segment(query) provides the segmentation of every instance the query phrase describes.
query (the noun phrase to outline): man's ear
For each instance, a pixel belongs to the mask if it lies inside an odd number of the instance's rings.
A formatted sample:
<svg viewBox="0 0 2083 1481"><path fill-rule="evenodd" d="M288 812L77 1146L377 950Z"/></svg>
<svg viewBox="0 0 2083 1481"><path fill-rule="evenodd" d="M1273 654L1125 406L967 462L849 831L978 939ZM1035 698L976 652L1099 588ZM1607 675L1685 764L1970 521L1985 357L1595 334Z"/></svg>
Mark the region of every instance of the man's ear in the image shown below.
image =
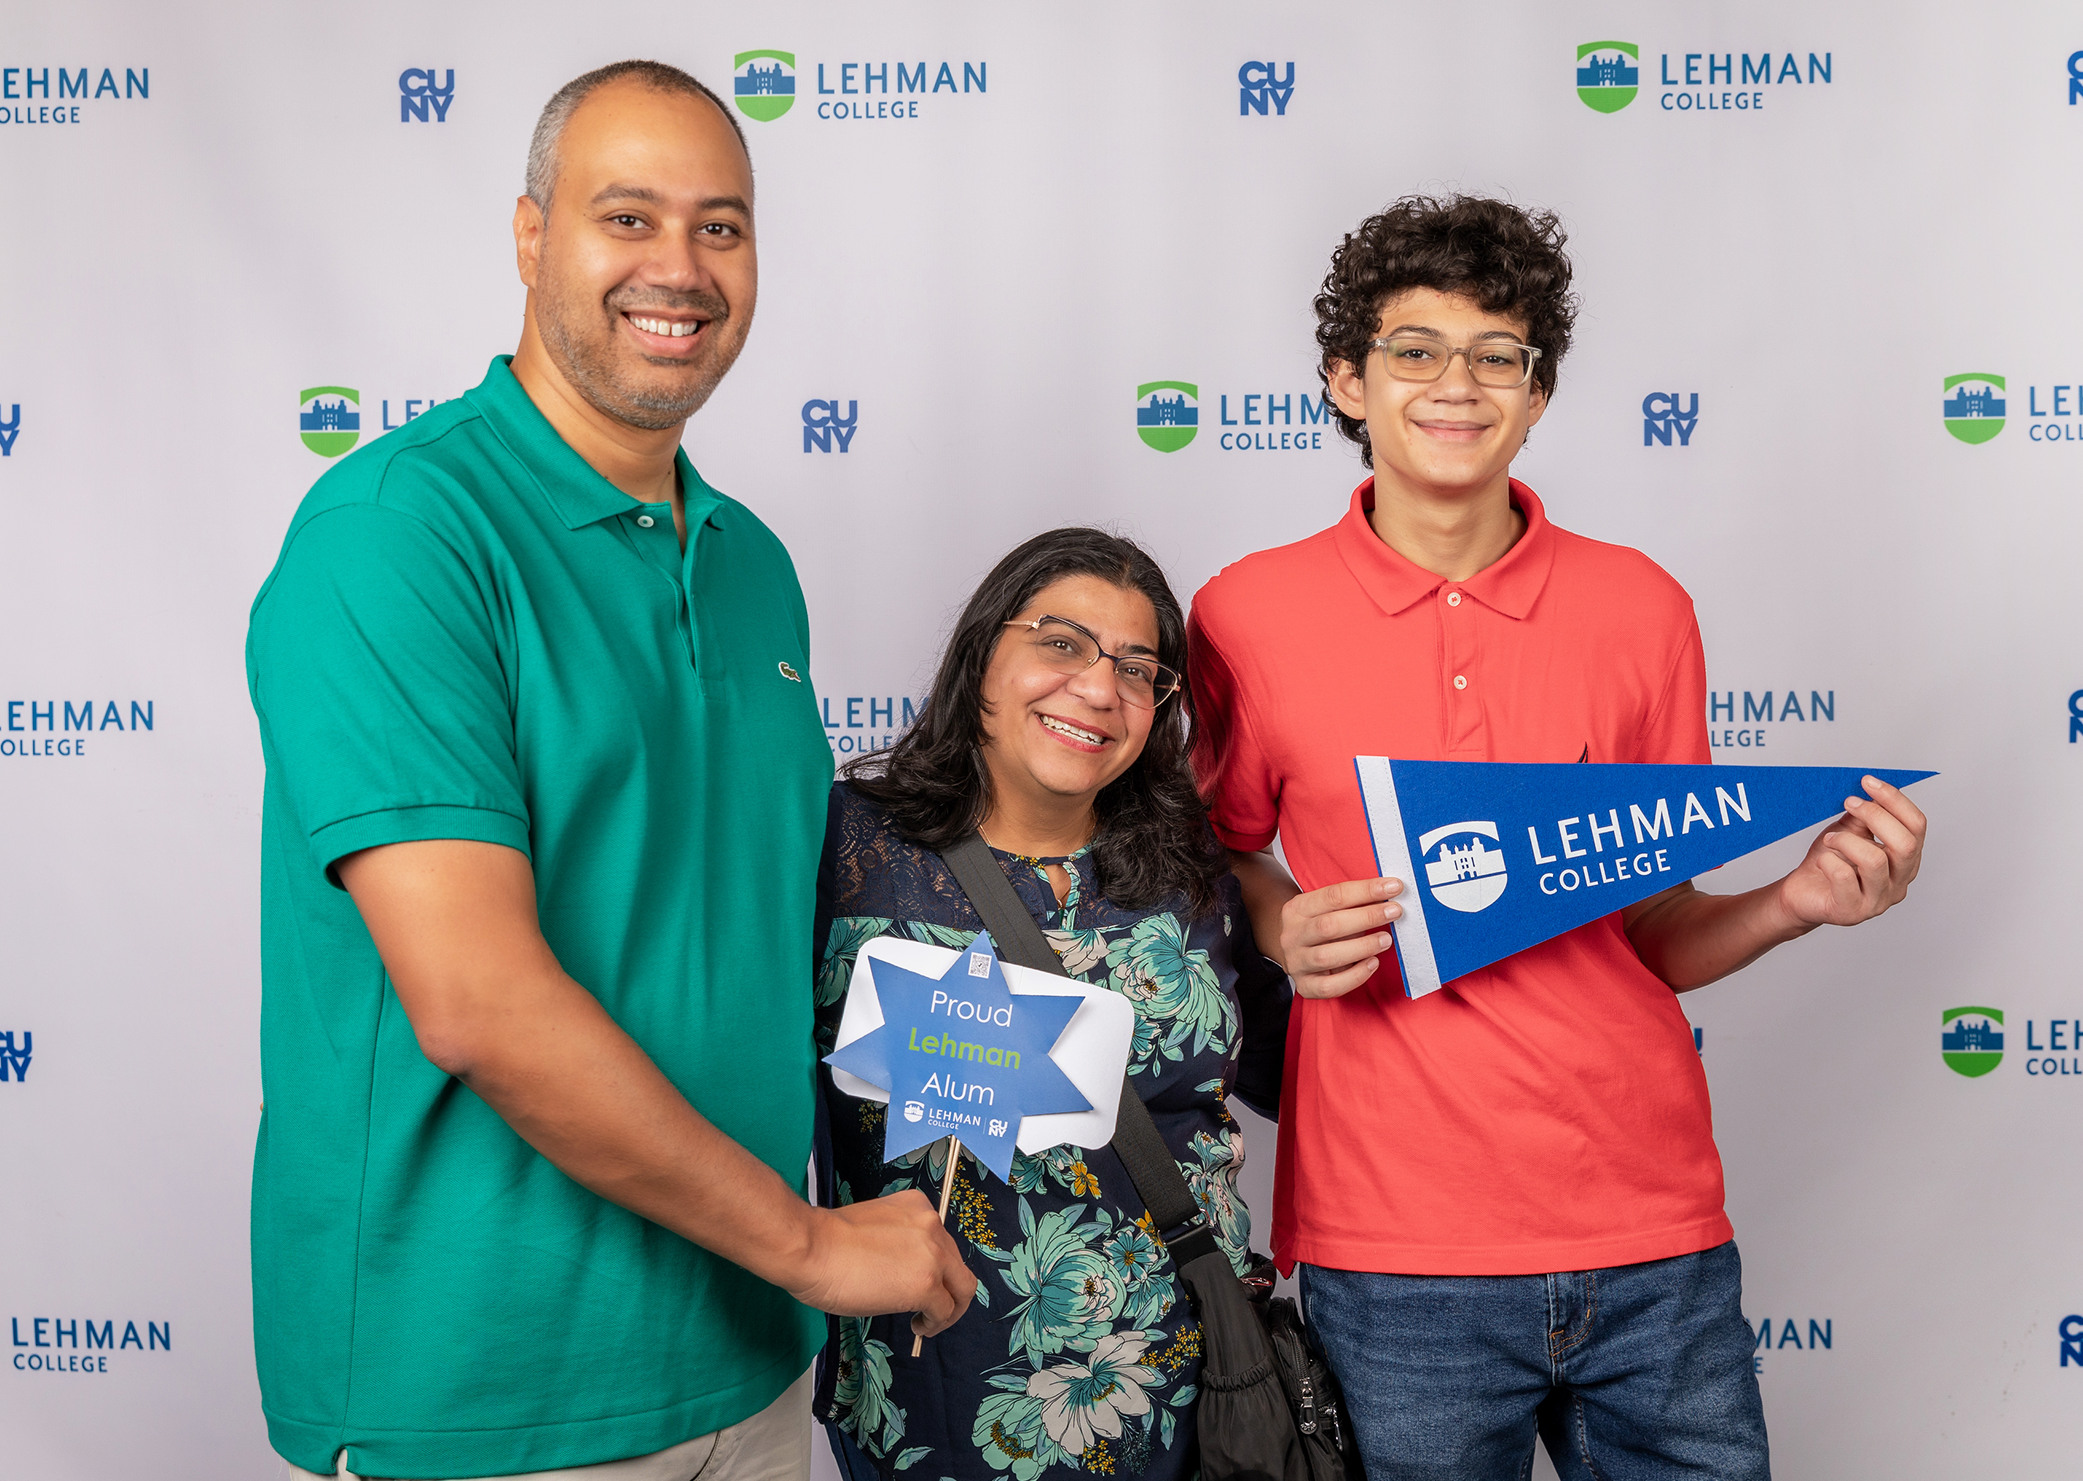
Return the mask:
<svg viewBox="0 0 2083 1481"><path fill-rule="evenodd" d="M1366 415L1364 383L1362 375L1346 360L1333 360L1328 364L1327 391L1334 405L1347 416L1363 423Z"/></svg>
<svg viewBox="0 0 2083 1481"><path fill-rule="evenodd" d="M532 290L536 285L543 234L546 226L546 217L530 196L524 194L518 198L513 223L513 230L516 247L518 276L525 286Z"/></svg>
<svg viewBox="0 0 2083 1481"><path fill-rule="evenodd" d="M1529 406L1528 425L1529 429L1540 421L1548 402L1547 394L1536 382L1531 388L1529 394Z"/></svg>

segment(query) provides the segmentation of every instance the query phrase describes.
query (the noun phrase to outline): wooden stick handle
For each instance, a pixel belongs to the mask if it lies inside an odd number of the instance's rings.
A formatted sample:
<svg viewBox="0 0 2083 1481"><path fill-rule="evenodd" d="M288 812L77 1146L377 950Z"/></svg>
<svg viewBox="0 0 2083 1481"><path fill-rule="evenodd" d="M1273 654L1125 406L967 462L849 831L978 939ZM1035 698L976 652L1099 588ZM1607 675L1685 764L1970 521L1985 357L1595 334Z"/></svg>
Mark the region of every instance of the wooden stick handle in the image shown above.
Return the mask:
<svg viewBox="0 0 2083 1481"><path fill-rule="evenodd" d="M961 1151L961 1144L959 1138L950 1137L948 1159L940 1195L938 1212L941 1223L945 1226L953 1185ZM923 1335L915 1334L911 1357L916 1358L922 1355Z"/></svg>

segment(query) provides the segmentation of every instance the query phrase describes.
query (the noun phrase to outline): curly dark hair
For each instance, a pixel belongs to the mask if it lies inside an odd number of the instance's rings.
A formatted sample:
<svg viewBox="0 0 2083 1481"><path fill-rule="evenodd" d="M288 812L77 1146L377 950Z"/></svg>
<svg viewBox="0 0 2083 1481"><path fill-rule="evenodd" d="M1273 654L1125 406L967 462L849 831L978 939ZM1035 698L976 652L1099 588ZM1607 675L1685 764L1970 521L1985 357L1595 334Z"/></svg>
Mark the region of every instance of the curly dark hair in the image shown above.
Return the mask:
<svg viewBox="0 0 2083 1481"><path fill-rule="evenodd" d="M1314 304L1321 357L1319 373L1328 389L1332 365L1340 360L1366 371L1369 341L1378 336L1381 311L1390 299L1413 288L1429 288L1472 298L1486 312L1524 321L1528 342L1541 350L1533 379L1545 396L1553 397L1560 363L1569 348L1578 301L1571 289L1573 270L1564 248L1568 237L1556 213L1523 209L1503 200L1455 195L1444 199L1409 195L1368 218L1337 248ZM1346 415L1325 395L1343 435L1358 446L1363 461L1371 462L1371 443L1364 421Z"/></svg>
<svg viewBox="0 0 2083 1481"><path fill-rule="evenodd" d="M983 756L984 676L1005 628L1045 587L1066 576L1091 575L1146 596L1156 612L1159 662L1186 673L1186 620L1156 560L1130 540L1090 527L1052 529L1025 542L999 561L968 600L943 653L928 696L914 722L889 749L857 758L842 770L856 790L886 811L900 835L918 846L941 852L976 830L988 809L991 782ZM1096 797L1097 828L1092 850L1099 894L1125 909L1149 909L1176 895L1194 917L1211 910L1228 859L1207 821L1188 761L1185 695L1157 709L1146 744L1135 762Z"/></svg>

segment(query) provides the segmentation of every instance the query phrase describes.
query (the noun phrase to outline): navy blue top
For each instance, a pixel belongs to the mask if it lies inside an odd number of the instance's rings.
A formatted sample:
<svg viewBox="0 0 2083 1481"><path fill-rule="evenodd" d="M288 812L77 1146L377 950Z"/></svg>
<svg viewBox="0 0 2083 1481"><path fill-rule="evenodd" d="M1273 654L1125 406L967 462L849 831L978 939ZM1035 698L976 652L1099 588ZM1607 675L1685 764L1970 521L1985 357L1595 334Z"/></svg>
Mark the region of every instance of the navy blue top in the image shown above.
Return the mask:
<svg viewBox="0 0 2083 1481"><path fill-rule="evenodd" d="M1195 1471L1192 1413L1200 1367L1200 1332L1186 1290L1113 1149L1063 1146L1038 1155L1016 1154L1010 1186L963 1155L949 1209L949 1227L979 1286L968 1313L913 1360L909 1316L835 1320L818 1414L843 1428L882 1473L965 1481L1089 1471L1183 1481ZM1093 895L1088 851L1049 860L993 853L1073 977L1119 990L1138 1012L1128 1072L1234 1266L1244 1269L1251 1222L1235 1186L1245 1149L1224 1101L1231 1094L1269 1115L1277 1102L1290 993L1284 974L1256 949L1235 876L1224 874L1214 910L1187 920L1182 902L1134 912ZM842 782L833 789L819 881L817 1015L820 1054L831 1051L855 958L866 940L890 935L959 949L983 924L940 857L899 838L880 809ZM842 1204L916 1187L938 1201L948 1142L883 1163L885 1106L841 1093L822 1073L830 1157L821 1157L829 1200ZM1060 906L1040 866L1060 863L1072 882Z"/></svg>

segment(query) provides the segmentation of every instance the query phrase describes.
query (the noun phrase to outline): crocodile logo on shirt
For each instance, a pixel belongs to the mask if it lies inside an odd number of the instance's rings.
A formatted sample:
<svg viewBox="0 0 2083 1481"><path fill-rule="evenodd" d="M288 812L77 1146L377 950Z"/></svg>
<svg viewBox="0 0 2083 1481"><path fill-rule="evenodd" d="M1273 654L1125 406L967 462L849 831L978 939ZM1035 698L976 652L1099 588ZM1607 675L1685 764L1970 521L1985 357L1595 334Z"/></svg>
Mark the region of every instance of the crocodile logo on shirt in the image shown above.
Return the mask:
<svg viewBox="0 0 2083 1481"><path fill-rule="evenodd" d="M1418 841L1432 898L1446 908L1465 913L1480 912L1504 894L1508 879L1504 853L1494 846L1500 838L1494 822L1468 820L1427 831Z"/></svg>
<svg viewBox="0 0 2083 1481"><path fill-rule="evenodd" d="M800 675L796 669L786 661L779 661L778 670L783 677L793 682L801 682Z"/></svg>

